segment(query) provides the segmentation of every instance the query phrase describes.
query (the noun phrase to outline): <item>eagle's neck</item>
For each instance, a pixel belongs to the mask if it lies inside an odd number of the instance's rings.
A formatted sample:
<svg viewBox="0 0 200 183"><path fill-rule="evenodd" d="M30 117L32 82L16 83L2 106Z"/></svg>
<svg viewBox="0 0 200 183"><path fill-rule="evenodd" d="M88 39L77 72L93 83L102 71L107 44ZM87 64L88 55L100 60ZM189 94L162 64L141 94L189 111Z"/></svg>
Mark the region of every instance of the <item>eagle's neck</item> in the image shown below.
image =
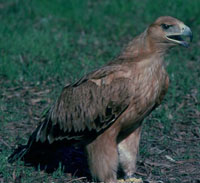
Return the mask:
<svg viewBox="0 0 200 183"><path fill-rule="evenodd" d="M131 41L119 57L119 58L123 59L127 59L130 61L138 62L146 58L148 58L152 55L159 57L163 57L169 47L168 47L164 44L156 42L147 34L147 30L144 31L144 32Z"/></svg>

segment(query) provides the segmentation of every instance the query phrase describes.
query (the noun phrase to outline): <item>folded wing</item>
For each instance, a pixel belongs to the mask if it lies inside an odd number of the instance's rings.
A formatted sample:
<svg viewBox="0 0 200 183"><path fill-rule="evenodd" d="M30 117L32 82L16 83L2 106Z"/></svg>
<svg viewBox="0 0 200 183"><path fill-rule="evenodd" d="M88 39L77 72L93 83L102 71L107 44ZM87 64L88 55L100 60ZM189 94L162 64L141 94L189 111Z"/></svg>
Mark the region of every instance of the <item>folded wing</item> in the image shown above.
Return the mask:
<svg viewBox="0 0 200 183"><path fill-rule="evenodd" d="M47 140L51 143L56 140L69 139L80 140L86 138L91 138L96 136L115 122L118 117L126 110L130 102L130 89L131 81L128 77L123 77L123 73L119 77L116 73L122 73L124 72L121 67L113 66L108 66L93 72L87 75L73 85L66 86L63 90L60 96L56 102L48 112L37 129L36 137L36 141L40 141L43 142Z"/></svg>

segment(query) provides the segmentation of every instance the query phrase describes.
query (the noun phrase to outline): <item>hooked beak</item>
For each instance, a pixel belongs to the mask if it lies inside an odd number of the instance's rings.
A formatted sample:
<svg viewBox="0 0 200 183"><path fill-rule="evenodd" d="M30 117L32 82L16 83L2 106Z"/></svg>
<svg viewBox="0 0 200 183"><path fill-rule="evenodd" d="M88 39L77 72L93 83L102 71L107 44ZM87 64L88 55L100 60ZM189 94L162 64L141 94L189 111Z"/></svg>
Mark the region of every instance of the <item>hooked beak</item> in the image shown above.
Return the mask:
<svg viewBox="0 0 200 183"><path fill-rule="evenodd" d="M175 32L170 34L166 36L167 39L173 42L181 45L185 47L189 47L189 43L185 40L184 41L183 37L189 37L191 43L193 36L191 29L187 26L183 24L181 24L180 26L179 24L179 29L177 32L177 28Z"/></svg>

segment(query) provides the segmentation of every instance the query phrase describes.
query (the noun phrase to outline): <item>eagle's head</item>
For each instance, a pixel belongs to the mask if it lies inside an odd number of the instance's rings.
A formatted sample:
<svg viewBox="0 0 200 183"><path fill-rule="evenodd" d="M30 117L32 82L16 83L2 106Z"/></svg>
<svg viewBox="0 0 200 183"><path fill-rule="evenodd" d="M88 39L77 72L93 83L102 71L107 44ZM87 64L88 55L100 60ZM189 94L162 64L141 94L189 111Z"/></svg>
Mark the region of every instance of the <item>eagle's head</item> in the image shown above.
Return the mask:
<svg viewBox="0 0 200 183"><path fill-rule="evenodd" d="M184 23L177 19L169 16L162 16L164 17L159 17L154 23L150 25L147 31L148 35L154 40L154 42L171 47L171 46L180 45L187 47L189 46L189 41L192 41L192 32L189 27L184 24ZM188 36L190 40L187 39Z"/></svg>

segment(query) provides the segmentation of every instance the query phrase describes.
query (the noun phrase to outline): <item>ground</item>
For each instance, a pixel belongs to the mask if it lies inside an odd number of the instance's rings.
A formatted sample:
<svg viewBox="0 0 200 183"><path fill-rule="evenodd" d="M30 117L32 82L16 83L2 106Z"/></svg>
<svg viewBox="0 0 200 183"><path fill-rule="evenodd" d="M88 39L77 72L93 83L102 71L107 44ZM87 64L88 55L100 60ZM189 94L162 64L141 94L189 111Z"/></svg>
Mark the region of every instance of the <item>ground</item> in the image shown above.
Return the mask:
<svg viewBox="0 0 200 183"><path fill-rule="evenodd" d="M144 180L159 181L174 183L189 182L196 183L200 182L200 80L200 38L200 1L174 0L165 1L153 0L136 1L124 0L109 1L105 0L100 1L64 0L53 1L35 0L0 0L0 7L0 104L0 182L73 182L83 182L84 177L78 178L63 171L61 166L55 171L49 174L44 171L36 170L32 167L24 166L22 161L11 165L7 162L7 158L19 144L26 143L30 134L37 125L38 120L48 107L53 103L63 87L93 69L99 67L118 55L120 51L128 41L141 32L159 16L164 15L173 16L183 21L186 25L190 26L194 34L194 40L189 49L178 47L170 51L166 59L166 65L170 78L170 85L168 93L162 104L144 123L137 166L136 177L140 177Z"/></svg>

